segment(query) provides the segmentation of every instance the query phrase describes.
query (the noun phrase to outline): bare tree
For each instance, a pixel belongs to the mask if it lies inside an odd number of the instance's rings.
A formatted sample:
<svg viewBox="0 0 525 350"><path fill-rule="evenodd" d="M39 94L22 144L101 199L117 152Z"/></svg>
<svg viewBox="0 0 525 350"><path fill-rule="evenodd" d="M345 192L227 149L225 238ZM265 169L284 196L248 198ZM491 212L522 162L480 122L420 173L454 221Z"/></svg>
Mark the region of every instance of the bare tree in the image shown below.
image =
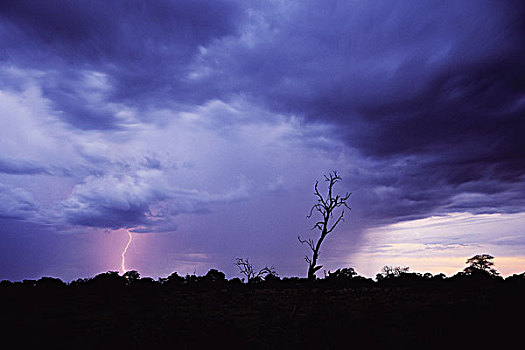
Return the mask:
<svg viewBox="0 0 525 350"><path fill-rule="evenodd" d="M240 258L236 258L236 264L239 269L241 274L243 274L246 278L248 283L253 283L259 281L269 275L277 276L277 272L275 270L274 266L268 267L266 266L262 268L257 272L253 269L252 263L250 263L248 258L244 259Z"/></svg>
<svg viewBox="0 0 525 350"><path fill-rule="evenodd" d="M298 235L298 240L303 244L307 244L312 252L312 257L306 256L305 259L308 264L308 279L313 281L316 277L315 274L323 265L317 265L317 261L319 257L319 251L322 244L327 235L330 234L343 219L344 213L344 207L350 209L347 204L350 194L348 192L343 196L334 194L333 188L336 183L342 180L335 171L323 176L325 181L328 185L327 193L325 197L318 190L319 181L315 182L314 193L317 198L316 202L312 207L307 217L311 218L315 211L322 217L313 225L312 230L316 229L320 231L319 237L316 242L311 238L304 240ZM340 207L340 212L337 211Z"/></svg>

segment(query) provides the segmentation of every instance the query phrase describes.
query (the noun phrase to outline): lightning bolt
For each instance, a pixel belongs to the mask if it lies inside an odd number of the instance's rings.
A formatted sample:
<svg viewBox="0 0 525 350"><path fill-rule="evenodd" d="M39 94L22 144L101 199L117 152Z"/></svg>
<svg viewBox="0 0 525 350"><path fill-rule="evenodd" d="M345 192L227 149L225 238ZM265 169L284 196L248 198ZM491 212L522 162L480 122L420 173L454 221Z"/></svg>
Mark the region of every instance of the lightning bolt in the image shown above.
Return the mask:
<svg viewBox="0 0 525 350"><path fill-rule="evenodd" d="M121 269L123 274L127 272L127 270L125 266L125 256L128 249L132 241L133 237L130 231L128 230L126 230L128 234L129 238L127 243L121 255Z"/></svg>

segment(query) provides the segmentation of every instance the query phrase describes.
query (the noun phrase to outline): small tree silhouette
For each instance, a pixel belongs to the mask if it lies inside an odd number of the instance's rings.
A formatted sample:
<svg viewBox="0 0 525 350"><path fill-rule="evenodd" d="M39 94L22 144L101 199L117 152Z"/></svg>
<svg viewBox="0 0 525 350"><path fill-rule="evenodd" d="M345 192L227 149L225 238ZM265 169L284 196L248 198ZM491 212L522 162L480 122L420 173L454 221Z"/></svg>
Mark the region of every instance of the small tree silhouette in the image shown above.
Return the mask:
<svg viewBox="0 0 525 350"><path fill-rule="evenodd" d="M476 255L471 258L467 259L466 263L470 265L463 270L465 274L470 275L474 275L472 274L483 272L481 273L486 273L492 276L498 276L499 274L496 269L493 268L494 264L493 259L495 258L488 254L482 254L480 255Z"/></svg>
<svg viewBox="0 0 525 350"><path fill-rule="evenodd" d="M392 278L399 277L403 275L409 273L409 267L403 266L404 267L398 266L394 266L396 267L386 265L384 266L383 266L380 273L376 274L376 278L378 282L379 281L386 279Z"/></svg>
<svg viewBox="0 0 525 350"><path fill-rule="evenodd" d="M356 271L352 268L348 268L338 269L334 272L332 272L328 271L328 275L325 276L325 279L328 280L342 281L351 279L357 275Z"/></svg>
<svg viewBox="0 0 525 350"><path fill-rule="evenodd" d="M222 272L215 269L210 269L204 277L204 280L211 283L223 283L226 281L225 274Z"/></svg>
<svg viewBox="0 0 525 350"><path fill-rule="evenodd" d="M333 188L336 183L342 180L338 175L336 171L323 177L328 184L327 196L323 196L319 191L318 187L319 181L315 182L314 193L317 198L316 203L311 207L310 214L306 217L311 218L315 210L321 215L321 219L315 223L311 230L316 229L320 231L320 235L316 243L313 239L302 240L298 235L298 240L303 244L307 244L312 252L312 257L306 256L305 259L308 264L308 280L313 280L316 278L315 274L323 265L317 265L317 261L319 257L319 252L321 245L328 234L330 234L341 221L343 221L344 209L341 210L340 214L336 215L337 219L334 221L334 211L342 206L350 209L346 203L351 194L347 192L344 196L334 195Z"/></svg>
<svg viewBox="0 0 525 350"><path fill-rule="evenodd" d="M269 275L273 276L277 276L274 266L268 267L266 266L262 268L256 273L251 263L250 263L248 258L244 259L240 258L236 258L236 264L239 269L241 274L245 276L247 280L247 283L252 283L260 281L264 278Z"/></svg>
<svg viewBox="0 0 525 350"><path fill-rule="evenodd" d="M133 284L140 279L140 273L135 270L131 270L126 272L121 276L125 279L126 283L128 286Z"/></svg>

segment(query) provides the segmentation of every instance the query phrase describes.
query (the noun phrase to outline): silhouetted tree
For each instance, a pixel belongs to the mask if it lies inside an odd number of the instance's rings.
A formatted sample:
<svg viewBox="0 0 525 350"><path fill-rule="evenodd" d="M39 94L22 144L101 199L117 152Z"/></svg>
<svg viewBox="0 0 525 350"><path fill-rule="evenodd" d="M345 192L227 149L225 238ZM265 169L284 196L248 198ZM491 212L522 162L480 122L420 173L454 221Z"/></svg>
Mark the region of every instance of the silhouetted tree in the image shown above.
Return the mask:
<svg viewBox="0 0 525 350"><path fill-rule="evenodd" d="M400 277L401 275L406 274L409 272L409 267L394 266L396 267L386 265L382 267L381 272L376 275L376 279L379 281L390 278Z"/></svg>
<svg viewBox="0 0 525 350"><path fill-rule="evenodd" d="M171 275L167 277L167 283L171 284L172 285L179 285L184 283L184 277L180 276L175 270Z"/></svg>
<svg viewBox="0 0 525 350"><path fill-rule="evenodd" d="M23 286L28 287L32 287L36 286L36 282L38 281L31 279L24 279L22 282Z"/></svg>
<svg viewBox="0 0 525 350"><path fill-rule="evenodd" d="M241 274L243 274L246 278L248 283L252 283L261 281L264 278L269 275L277 276L274 266L268 267L266 266L262 268L256 273L254 269L248 258L244 259L240 258L236 258L236 264L239 269Z"/></svg>
<svg viewBox="0 0 525 350"><path fill-rule="evenodd" d="M153 278L149 277L143 277L138 280L139 283L143 285L153 285L157 283Z"/></svg>
<svg viewBox="0 0 525 350"><path fill-rule="evenodd" d="M242 280L237 277L236 277L229 280L228 283L229 286L238 287L242 286Z"/></svg>
<svg viewBox="0 0 525 350"><path fill-rule="evenodd" d="M338 269L334 272L328 272L328 274L325 279L328 280L349 280L356 276L357 274L353 268L344 268L342 269Z"/></svg>
<svg viewBox="0 0 525 350"><path fill-rule="evenodd" d="M13 286L13 282L12 282L8 280L4 280L0 281L0 288L9 288Z"/></svg>
<svg viewBox="0 0 525 350"><path fill-rule="evenodd" d="M225 274L215 269L210 269L204 277L204 280L211 283L224 283L226 280Z"/></svg>
<svg viewBox="0 0 525 350"><path fill-rule="evenodd" d="M434 280L441 281L446 279L446 275L443 273L439 273L435 275L431 278Z"/></svg>
<svg viewBox="0 0 525 350"><path fill-rule="evenodd" d="M480 255L476 255L466 261L467 264L470 264L462 271L468 275L472 275L478 273L483 272L492 276L498 276L499 274L496 269L493 268L494 264L493 259L495 258L488 254L482 254Z"/></svg>
<svg viewBox="0 0 525 350"><path fill-rule="evenodd" d="M92 279L88 283L88 284L97 288L101 291L106 291L115 289L119 289L121 287L126 285L126 279L122 276L119 275L118 271L107 271L109 272L102 273L97 275Z"/></svg>
<svg viewBox="0 0 525 350"><path fill-rule="evenodd" d="M312 217L314 211L321 215L320 220L313 225L312 229L320 230L320 235L316 242L312 239L303 240L299 235L298 240L303 244L307 244L312 252L312 257L306 256L305 259L308 264L308 272L307 274L308 280L313 280L316 278L315 274L323 265L317 265L317 261L319 257L319 251L322 244L327 235L330 234L343 219L344 213L344 208L334 216L334 212L341 207L345 207L349 209L347 202L350 196L348 192L343 196L334 194L333 188L336 183L342 180L335 171L324 177L324 181L328 183L327 196L323 196L318 190L319 181L315 182L314 193L317 198L309 213L308 218Z"/></svg>
<svg viewBox="0 0 525 350"><path fill-rule="evenodd" d="M186 276L184 278L184 284L187 285L196 285L201 278L202 277L197 276L194 271L194 273L190 275L191 274L186 274Z"/></svg>
<svg viewBox="0 0 525 350"><path fill-rule="evenodd" d="M70 282L69 285L72 286L83 286L90 282L90 279L86 278L79 278L75 280Z"/></svg>
<svg viewBox="0 0 525 350"><path fill-rule="evenodd" d="M135 270L131 270L124 273L123 276L126 282L126 285L131 285L140 279L140 273Z"/></svg>
<svg viewBox="0 0 525 350"><path fill-rule="evenodd" d="M280 277L275 273L274 274L270 273L268 274L266 274L265 278L264 276L264 281L267 283L274 284L274 285L281 281Z"/></svg>
<svg viewBox="0 0 525 350"><path fill-rule="evenodd" d="M36 286L42 288L50 288L48 289L57 288L61 288L66 286L66 284L61 280L57 278L49 277L42 277L36 282Z"/></svg>
<svg viewBox="0 0 525 350"><path fill-rule="evenodd" d="M505 280L505 282L513 282L525 283L525 272L518 274L514 274L510 276L508 276Z"/></svg>

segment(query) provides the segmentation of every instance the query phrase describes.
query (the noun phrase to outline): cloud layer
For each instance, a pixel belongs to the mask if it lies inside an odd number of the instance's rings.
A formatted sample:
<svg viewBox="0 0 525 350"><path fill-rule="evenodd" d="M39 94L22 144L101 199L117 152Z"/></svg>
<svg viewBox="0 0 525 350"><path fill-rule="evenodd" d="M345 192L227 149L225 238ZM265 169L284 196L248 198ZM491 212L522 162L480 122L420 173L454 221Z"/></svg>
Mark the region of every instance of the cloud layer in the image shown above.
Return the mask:
<svg viewBox="0 0 525 350"><path fill-rule="evenodd" d="M357 236L363 229L455 212L484 213L519 213L525 209L525 142L521 134L525 127L525 29L523 25L525 6L520 1L394 2L303 1L298 3L246 1L158 1L150 5L139 1L89 2L52 1L40 4L27 1L2 1L0 13L0 217L56 227L60 231L74 231L79 228L131 229L137 232L172 232L189 218L185 214L204 214L223 239L238 239L241 228L230 222L240 200L250 209L245 227L278 214L277 209L297 213L308 210L312 184L327 171L338 169L352 195L353 234ZM263 225L252 234L280 240L281 230ZM303 224L284 220L284 231ZM228 217L212 219L219 211Z"/></svg>

